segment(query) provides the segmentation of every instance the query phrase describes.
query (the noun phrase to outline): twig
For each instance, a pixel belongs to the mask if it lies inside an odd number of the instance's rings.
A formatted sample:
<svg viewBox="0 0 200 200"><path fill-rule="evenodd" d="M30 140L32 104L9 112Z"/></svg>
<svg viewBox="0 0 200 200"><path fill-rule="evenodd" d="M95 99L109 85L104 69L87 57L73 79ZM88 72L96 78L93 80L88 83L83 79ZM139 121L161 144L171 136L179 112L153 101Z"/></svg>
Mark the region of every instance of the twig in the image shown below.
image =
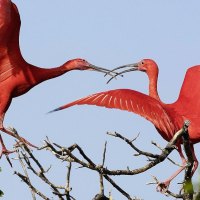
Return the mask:
<svg viewBox="0 0 200 200"><path fill-rule="evenodd" d="M59 198L59 200L64 200L61 193L59 192L58 188L61 188L58 186L56 186L51 182L49 180L45 175L45 173L49 170L49 168L46 172L40 163L35 157L30 150L26 145L27 144L20 144L20 148L25 150L26 153L21 152L22 155L24 160L28 166L29 169L44 182L50 186L53 190L53 191ZM36 171L32 165L30 161L30 159L34 161L34 162L38 167L41 170L38 172ZM27 152L28 156L26 154Z"/></svg>
<svg viewBox="0 0 200 200"><path fill-rule="evenodd" d="M17 151L18 158L22 167L23 171L24 171L27 181L27 182L31 183L29 176L24 163L23 162L21 157L19 153L19 151ZM31 192L33 200L36 200L35 193L31 188Z"/></svg>
<svg viewBox="0 0 200 200"><path fill-rule="evenodd" d="M103 173L102 175L101 171L99 171L100 181L100 194L103 195L104 195L104 188L103 177ZM107 146L107 142L105 142L103 154L102 164L101 166L103 169L105 162L106 150Z"/></svg>
<svg viewBox="0 0 200 200"><path fill-rule="evenodd" d="M43 194L32 185L31 182L28 181L27 177L18 172L15 171L14 174L16 174L19 178L20 176L21 180L23 180L30 188L33 192L37 194L42 198L45 200L51 200Z"/></svg>
<svg viewBox="0 0 200 200"><path fill-rule="evenodd" d="M102 165L103 167L105 163L105 159L107 147L107 140L104 145L103 157L102 161Z"/></svg>
<svg viewBox="0 0 200 200"><path fill-rule="evenodd" d="M114 189L115 188L123 195L129 200L133 200L127 192L126 192L113 181L108 175L104 175L104 178L113 185Z"/></svg>
<svg viewBox="0 0 200 200"><path fill-rule="evenodd" d="M142 155L153 158L157 158L160 156L158 155L147 152L139 150L134 144L133 146L133 141L135 141L135 140L138 136L134 139L133 140L129 140L129 139L116 132L112 133L114 132L107 132L108 135L119 138L123 140L132 148L137 152L138 152L139 155Z"/></svg>
<svg viewBox="0 0 200 200"><path fill-rule="evenodd" d="M164 150L161 146L156 143L157 142L152 141L151 143L155 146L162 151ZM177 166L181 167L183 166L179 164L174 161L168 157L166 158L173 164ZM174 148L177 148L175 145Z"/></svg>
<svg viewBox="0 0 200 200"><path fill-rule="evenodd" d="M70 184L70 180L71 170L72 164L70 161L69 164L67 168L68 168L67 176L66 189L65 187L66 196L67 200L71 200L70 191L71 191Z"/></svg>

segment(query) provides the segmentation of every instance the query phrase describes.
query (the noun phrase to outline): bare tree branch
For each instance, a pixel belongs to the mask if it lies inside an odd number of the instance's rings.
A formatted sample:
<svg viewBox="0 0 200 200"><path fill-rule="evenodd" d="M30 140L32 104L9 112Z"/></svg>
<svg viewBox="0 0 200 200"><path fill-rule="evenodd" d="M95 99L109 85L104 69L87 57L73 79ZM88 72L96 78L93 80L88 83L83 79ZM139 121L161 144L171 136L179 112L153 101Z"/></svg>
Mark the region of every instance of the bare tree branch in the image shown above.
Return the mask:
<svg viewBox="0 0 200 200"><path fill-rule="evenodd" d="M66 178L66 183L62 186L58 186L50 181L47 176L49 169L45 171L43 165L33 154L28 147L24 144L20 144L18 148L18 159L20 162L25 175L23 175L19 172L15 172L29 187L31 190L33 199L36 200L35 194L37 194L44 199L50 199L45 195L33 186L29 177L27 169L31 172L52 189L52 193L57 196L59 200L75 200L75 198L70 195L72 189L70 183L70 179L73 162L79 164L81 168L86 168L89 170L95 171L99 174L100 189L100 193L95 196L92 200L105 200L111 199L111 195L109 198L105 196L104 192L104 179L108 181L112 186L128 200L135 200L140 198L133 197L120 186L115 182L111 176L130 176L142 173L162 162L167 159L170 153L175 149L177 141L183 138L183 143L184 147L188 160L188 165L186 166L186 170L184 180L184 194L176 194L168 190L164 193L173 197L178 198L185 200L192 200L194 192L188 189L188 181L192 186L191 177L191 172L193 164L193 159L187 129L188 131L188 123L185 123L182 129L177 132L172 139L166 146L165 149L161 148L162 151L160 155L158 154L153 154L149 152L142 151L133 144L137 137L131 140L125 137L118 133L106 133L109 135L120 139L125 142L140 155L144 155L152 159L149 159L147 164L137 169L108 169L105 165L106 156L107 148L107 142L105 142L101 164L96 164L84 151L78 144L74 144L67 148L55 143L51 143L48 138L44 141L44 145L38 150L47 150L58 159L64 162L68 163ZM160 182L154 177L154 182L148 184L157 184ZM194 200L199 199L197 194ZM74 154L78 151L78 155Z"/></svg>

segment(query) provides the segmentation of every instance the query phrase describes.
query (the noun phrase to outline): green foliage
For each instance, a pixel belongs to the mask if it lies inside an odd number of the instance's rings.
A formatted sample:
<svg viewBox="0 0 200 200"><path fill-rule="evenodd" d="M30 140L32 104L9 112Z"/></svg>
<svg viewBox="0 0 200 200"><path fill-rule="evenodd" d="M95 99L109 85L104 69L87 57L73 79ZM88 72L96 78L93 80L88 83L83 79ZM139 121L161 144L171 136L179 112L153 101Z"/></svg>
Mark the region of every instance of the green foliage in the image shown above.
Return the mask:
<svg viewBox="0 0 200 200"><path fill-rule="evenodd" d="M187 181L184 185L184 191L189 194L193 194L194 190L193 192L193 186L191 181Z"/></svg>

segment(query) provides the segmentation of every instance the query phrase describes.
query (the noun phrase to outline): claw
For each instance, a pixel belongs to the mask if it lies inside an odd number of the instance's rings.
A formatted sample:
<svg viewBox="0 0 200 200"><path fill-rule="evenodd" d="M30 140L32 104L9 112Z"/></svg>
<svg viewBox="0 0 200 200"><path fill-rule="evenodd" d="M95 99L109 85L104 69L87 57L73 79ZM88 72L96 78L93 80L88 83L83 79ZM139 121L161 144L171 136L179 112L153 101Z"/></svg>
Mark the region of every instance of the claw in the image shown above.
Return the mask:
<svg viewBox="0 0 200 200"><path fill-rule="evenodd" d="M0 154L0 159L4 153L4 155L8 155L15 152L17 151L15 150L8 150L4 148L2 148L2 150Z"/></svg>
<svg viewBox="0 0 200 200"><path fill-rule="evenodd" d="M11 167L13 167L9 157L8 155L12 153L16 152L16 150L12 150L12 151L5 149L2 148L2 153L1 151L0 158L1 158L3 154L4 154L7 160Z"/></svg>
<svg viewBox="0 0 200 200"><path fill-rule="evenodd" d="M170 182L168 179L167 181L161 182L159 182L156 188L157 192L159 192L163 193L163 194L167 192L168 188L169 188Z"/></svg>
<svg viewBox="0 0 200 200"><path fill-rule="evenodd" d="M17 150L11 150L13 151L7 150L7 148L5 146L2 138L0 134L0 142L2 146L2 150L0 154L0 159L1 159L2 155L5 155L7 160L11 167L12 167L12 164L10 160L8 155L15 152Z"/></svg>

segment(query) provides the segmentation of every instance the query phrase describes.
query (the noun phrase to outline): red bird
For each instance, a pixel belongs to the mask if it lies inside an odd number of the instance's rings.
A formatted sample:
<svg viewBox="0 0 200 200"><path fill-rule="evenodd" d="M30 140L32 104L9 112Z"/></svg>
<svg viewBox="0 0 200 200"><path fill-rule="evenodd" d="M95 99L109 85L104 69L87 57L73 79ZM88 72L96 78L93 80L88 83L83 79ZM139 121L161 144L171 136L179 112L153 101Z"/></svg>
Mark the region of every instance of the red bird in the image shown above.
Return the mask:
<svg viewBox="0 0 200 200"><path fill-rule="evenodd" d="M54 78L72 70L94 70L105 73L109 73L110 72L106 69L95 66L82 59L77 59L71 60L56 68L48 69L37 67L30 64L25 61L21 54L19 45L20 19L19 13L16 5L9 0L0 0L0 86L1 90L0 95L0 130L14 137L17 137L13 132L4 128L3 123L4 118L5 114L8 109L13 98L22 95L27 92L32 88L42 82L46 80ZM2 151L0 154L0 158L3 154L7 154L13 152L6 149L1 136L0 137L0 143L2 146ZM23 138L21 138L25 143L31 146L36 147L33 145Z"/></svg>
<svg viewBox="0 0 200 200"><path fill-rule="evenodd" d="M148 75L149 81L149 95L144 94L134 90L126 89L121 89L113 90L102 92L85 97L60 107L50 112L61 110L75 105L80 105L84 104L95 105L104 107L109 108L115 108L132 112L137 114L145 118L151 122L155 127L159 133L165 140L170 141L176 132L182 128L183 124L186 119L190 121L189 132L191 143L192 150L194 158L194 164L192 172L194 174L198 166L198 162L194 152L193 144L200 142L200 80L200 65L192 67L188 69L182 86L178 100L174 103L170 104L166 104L161 101L158 94L157 89L158 72L159 72L157 64L153 60L149 59L145 59L135 64L131 64L122 66L114 69L114 70L126 67L129 67L129 69L121 72L120 74L131 71L139 70L144 72ZM180 141L177 145L177 149L179 153L182 160L183 167L179 169L169 178L163 182L158 185L157 189L161 191L165 191L168 187L172 179L178 175L185 167L186 163L186 159L185 159L181 149L181 145Z"/></svg>

